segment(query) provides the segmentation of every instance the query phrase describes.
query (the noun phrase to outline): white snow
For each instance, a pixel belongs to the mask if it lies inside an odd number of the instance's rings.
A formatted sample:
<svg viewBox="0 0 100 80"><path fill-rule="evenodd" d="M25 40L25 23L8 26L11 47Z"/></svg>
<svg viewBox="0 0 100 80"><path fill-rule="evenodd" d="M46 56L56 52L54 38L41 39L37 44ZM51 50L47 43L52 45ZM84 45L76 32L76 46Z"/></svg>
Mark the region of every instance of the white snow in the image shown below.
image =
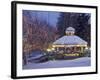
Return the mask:
<svg viewBox="0 0 100 80"><path fill-rule="evenodd" d="M75 29L72 27L68 27L65 32L67 33L71 32L75 33Z"/></svg>
<svg viewBox="0 0 100 80"><path fill-rule="evenodd" d="M58 60L50 61L43 63L29 63L25 66L23 66L23 69L33 69L46 68L55 68L68 67L77 67L86 66L90 66L91 64L91 58L89 57L82 57L84 58L79 58L71 60Z"/></svg>
<svg viewBox="0 0 100 80"><path fill-rule="evenodd" d="M75 45L80 44L87 45L87 42L79 37L74 35L70 35L72 36L64 36L55 41L53 44L64 44Z"/></svg>

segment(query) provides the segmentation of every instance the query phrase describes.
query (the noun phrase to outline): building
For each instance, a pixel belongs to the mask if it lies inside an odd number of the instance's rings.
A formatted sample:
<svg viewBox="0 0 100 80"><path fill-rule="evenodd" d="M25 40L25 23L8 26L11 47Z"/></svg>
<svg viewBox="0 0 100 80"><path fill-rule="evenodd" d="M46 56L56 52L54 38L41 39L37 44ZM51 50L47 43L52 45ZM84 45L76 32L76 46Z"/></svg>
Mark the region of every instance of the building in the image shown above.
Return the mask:
<svg viewBox="0 0 100 80"><path fill-rule="evenodd" d="M79 53L83 53L84 51L87 47L87 42L78 36L75 35L75 29L71 27L68 27L65 32L66 34L66 35L58 39L54 42L53 43L52 47L56 50L54 51L63 51L65 54L65 52L68 53L73 53L78 52Z"/></svg>

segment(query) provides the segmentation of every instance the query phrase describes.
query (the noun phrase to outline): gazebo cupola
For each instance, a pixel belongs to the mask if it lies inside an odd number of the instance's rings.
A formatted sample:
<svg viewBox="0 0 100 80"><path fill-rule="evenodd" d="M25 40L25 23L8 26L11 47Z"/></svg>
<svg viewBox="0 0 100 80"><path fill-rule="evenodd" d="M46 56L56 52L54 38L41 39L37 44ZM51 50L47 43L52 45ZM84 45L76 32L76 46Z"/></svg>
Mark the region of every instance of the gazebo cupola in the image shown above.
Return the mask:
<svg viewBox="0 0 100 80"><path fill-rule="evenodd" d="M65 32L67 36L69 36L74 35L75 31L76 30L72 27L68 27Z"/></svg>

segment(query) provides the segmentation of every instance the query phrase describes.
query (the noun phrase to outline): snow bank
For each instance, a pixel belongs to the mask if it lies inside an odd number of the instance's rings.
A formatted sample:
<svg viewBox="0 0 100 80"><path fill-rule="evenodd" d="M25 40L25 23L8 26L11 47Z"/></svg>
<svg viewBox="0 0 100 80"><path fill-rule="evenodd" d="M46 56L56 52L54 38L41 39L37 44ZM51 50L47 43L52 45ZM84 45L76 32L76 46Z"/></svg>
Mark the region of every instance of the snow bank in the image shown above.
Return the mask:
<svg viewBox="0 0 100 80"><path fill-rule="evenodd" d="M23 69L33 69L46 68L55 68L68 67L77 67L86 66L90 66L91 65L91 61L90 57L82 57L84 58L80 58L72 60L60 60L50 61L43 63L30 63L25 66L23 66Z"/></svg>

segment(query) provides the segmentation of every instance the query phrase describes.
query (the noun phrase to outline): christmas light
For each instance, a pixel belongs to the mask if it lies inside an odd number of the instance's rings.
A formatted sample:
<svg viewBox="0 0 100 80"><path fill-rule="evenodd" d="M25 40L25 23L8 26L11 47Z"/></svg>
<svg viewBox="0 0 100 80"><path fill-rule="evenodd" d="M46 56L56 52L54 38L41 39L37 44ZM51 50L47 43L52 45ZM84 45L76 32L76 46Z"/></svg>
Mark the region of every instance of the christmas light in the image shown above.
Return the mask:
<svg viewBox="0 0 100 80"><path fill-rule="evenodd" d="M48 48L47 51L50 52L52 50Z"/></svg>

